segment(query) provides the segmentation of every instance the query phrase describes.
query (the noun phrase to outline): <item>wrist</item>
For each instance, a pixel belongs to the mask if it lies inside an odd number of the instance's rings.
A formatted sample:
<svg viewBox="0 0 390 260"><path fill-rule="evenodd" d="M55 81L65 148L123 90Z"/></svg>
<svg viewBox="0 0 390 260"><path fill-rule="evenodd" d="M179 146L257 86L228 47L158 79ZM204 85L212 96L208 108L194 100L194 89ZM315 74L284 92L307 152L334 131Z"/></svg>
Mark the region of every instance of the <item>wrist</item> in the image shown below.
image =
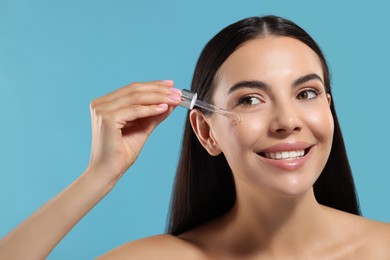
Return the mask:
<svg viewBox="0 0 390 260"><path fill-rule="evenodd" d="M107 170L100 168L96 168L88 167L80 177L80 178L83 182L87 182L91 187L95 187L104 192L107 193L114 187L119 180L121 176L114 175L107 172Z"/></svg>

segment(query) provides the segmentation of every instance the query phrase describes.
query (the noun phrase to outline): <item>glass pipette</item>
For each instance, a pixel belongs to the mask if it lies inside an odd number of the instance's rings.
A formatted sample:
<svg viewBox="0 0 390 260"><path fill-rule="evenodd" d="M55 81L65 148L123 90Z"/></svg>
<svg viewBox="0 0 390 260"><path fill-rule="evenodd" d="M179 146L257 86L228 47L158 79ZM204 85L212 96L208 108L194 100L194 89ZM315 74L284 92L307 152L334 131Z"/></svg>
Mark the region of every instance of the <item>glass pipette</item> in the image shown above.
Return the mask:
<svg viewBox="0 0 390 260"><path fill-rule="evenodd" d="M238 115L232 112L225 109L220 108L216 106L203 101L197 99L197 93L194 92L189 90L183 89L182 92L182 101L180 105L187 108L191 111L194 107L198 107L206 110L210 112L219 113L217 114L223 115L231 119L236 123L240 123L241 119Z"/></svg>

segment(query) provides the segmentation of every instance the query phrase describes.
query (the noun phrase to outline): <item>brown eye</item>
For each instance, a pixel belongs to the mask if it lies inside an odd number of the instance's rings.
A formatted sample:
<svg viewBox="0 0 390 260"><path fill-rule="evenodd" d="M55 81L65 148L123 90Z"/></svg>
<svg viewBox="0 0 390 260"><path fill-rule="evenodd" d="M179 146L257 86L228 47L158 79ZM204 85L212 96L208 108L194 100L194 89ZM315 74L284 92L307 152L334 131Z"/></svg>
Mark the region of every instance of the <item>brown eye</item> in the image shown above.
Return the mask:
<svg viewBox="0 0 390 260"><path fill-rule="evenodd" d="M244 96L239 99L238 104L239 105L243 107L250 107L259 104L263 102L257 97L253 96Z"/></svg>
<svg viewBox="0 0 390 260"><path fill-rule="evenodd" d="M302 100L308 100L312 99L316 97L320 94L318 91L314 90L303 90L305 91L301 91L297 96L297 99Z"/></svg>

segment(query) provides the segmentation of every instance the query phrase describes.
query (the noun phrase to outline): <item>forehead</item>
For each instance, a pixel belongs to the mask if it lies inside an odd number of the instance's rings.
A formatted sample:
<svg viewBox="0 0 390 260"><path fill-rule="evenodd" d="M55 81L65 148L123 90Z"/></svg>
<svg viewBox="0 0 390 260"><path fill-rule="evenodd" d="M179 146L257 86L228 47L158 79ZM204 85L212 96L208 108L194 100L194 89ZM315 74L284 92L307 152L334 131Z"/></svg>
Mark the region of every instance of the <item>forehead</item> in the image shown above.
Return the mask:
<svg viewBox="0 0 390 260"><path fill-rule="evenodd" d="M230 85L242 80L249 80L260 79L271 83L277 80L292 80L305 74L316 73L323 78L323 72L320 59L316 53L305 44L298 40L288 37L280 37L271 36L249 41L240 47L228 57L218 71L216 79L219 84L225 83Z"/></svg>

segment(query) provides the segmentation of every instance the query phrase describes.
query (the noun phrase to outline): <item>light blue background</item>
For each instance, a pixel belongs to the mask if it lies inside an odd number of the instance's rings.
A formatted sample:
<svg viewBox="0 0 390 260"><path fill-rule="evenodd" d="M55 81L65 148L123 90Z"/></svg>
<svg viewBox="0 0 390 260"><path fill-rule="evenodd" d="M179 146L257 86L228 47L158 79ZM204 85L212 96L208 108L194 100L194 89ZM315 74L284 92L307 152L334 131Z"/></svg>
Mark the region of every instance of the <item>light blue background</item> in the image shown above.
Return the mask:
<svg viewBox="0 0 390 260"><path fill-rule="evenodd" d="M386 1L262 1L211 1L207 0L187 1L172 0L166 1L108 1L94 0L86 1L0 0L0 232L1 238L44 203L68 185L83 172L89 162L90 131L89 102L132 81L145 81L157 79L174 79L178 88L188 87L196 60L205 43L224 26L248 16L270 14L281 15L298 23L314 37L323 49L332 69L334 97L354 174L363 212L367 218L390 222L390 209L388 205L390 175L389 166L389 81L390 39L388 26L390 22ZM185 113L185 109L179 107L152 135L135 165L108 196L89 213L68 235L53 252L48 259L90 259L131 240L164 232L173 178L178 157Z"/></svg>

